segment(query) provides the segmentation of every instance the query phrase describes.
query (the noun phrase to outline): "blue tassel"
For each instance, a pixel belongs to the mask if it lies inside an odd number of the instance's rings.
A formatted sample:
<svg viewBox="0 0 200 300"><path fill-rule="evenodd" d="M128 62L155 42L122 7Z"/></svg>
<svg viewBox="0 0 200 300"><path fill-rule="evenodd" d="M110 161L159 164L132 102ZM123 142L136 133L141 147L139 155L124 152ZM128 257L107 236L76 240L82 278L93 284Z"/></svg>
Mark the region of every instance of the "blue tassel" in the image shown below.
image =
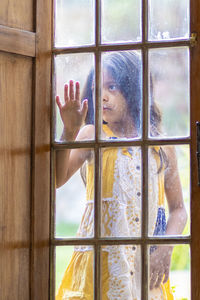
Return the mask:
<svg viewBox="0 0 200 300"><path fill-rule="evenodd" d="M157 236L161 236L165 235L166 231L166 220L165 209L163 207L159 207L158 210L157 215L156 226L155 224L154 234L152 235ZM150 254L156 250L157 248L157 246L155 245L150 247Z"/></svg>

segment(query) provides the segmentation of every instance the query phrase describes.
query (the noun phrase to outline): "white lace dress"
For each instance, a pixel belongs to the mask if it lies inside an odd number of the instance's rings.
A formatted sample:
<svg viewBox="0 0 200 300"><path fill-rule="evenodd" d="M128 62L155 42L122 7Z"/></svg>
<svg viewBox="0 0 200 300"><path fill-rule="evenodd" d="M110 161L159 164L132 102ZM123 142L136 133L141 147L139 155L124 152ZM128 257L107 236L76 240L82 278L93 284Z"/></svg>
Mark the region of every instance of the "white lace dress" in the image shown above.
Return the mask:
<svg viewBox="0 0 200 300"><path fill-rule="evenodd" d="M102 214L101 231L102 237L141 237L141 215L142 187L141 164L141 151L140 147L132 147L130 148L105 148L102 153ZM141 299L141 251L140 246L134 245L113 245L102 247L102 270L101 274L102 278L102 300L137 300ZM75 246L74 256L65 273L58 295L56 299L84 299L93 300L93 267L92 263L93 257L93 252L91 246ZM150 160L149 169L149 195L148 199L149 203L149 234L153 235L155 227L158 208L160 203L159 194L160 196L159 187L161 178L158 174L158 161L155 157L159 155L149 151ZM86 208L76 237L94 237L94 232L93 222L94 218L94 166L92 161L87 166L87 191ZM174 299L167 297L164 285L156 290L151 291L149 299ZM103 127L108 137L112 135L106 126Z"/></svg>

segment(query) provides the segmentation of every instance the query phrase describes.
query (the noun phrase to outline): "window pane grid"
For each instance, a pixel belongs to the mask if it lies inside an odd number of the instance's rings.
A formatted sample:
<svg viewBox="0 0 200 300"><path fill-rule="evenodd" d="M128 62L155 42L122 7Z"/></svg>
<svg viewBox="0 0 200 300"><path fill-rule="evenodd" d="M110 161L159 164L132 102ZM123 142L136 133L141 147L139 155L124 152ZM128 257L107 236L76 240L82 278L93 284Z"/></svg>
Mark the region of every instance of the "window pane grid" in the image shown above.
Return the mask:
<svg viewBox="0 0 200 300"><path fill-rule="evenodd" d="M53 48L52 50L52 54L76 53L92 52L94 53L98 52L102 52L118 50L138 50L156 48L170 47L191 46L191 42L190 39L186 39L182 40L174 41L169 41L163 42L165 41L157 42L148 42L150 41L135 43L122 44L108 45L89 46L73 47Z"/></svg>
<svg viewBox="0 0 200 300"><path fill-rule="evenodd" d="M141 238L145 241L148 234L148 215L149 217L148 208L148 201L145 200L148 199L148 148L146 145L142 145L141 149L142 159L142 233ZM148 139L148 110L149 106L148 87L148 49L143 49L142 55L143 55L142 63L143 65L143 82L142 80L143 85L142 120L142 128L143 132L142 137L144 141ZM141 245L142 261L142 272L141 274L142 278L141 282L148 282L148 245L145 244ZM143 42L146 42L148 38L148 17L147 12L148 14L147 4L148 6L147 0L143 0L143 4L142 37ZM148 284L143 284L141 287L141 299L148 299Z"/></svg>
<svg viewBox="0 0 200 300"><path fill-rule="evenodd" d="M147 41L148 39L148 0L142 0L142 41L143 43Z"/></svg>
<svg viewBox="0 0 200 300"><path fill-rule="evenodd" d="M95 3L95 15L96 13L95 18L95 43L97 47L100 43L101 45L101 0L96 0Z"/></svg>
<svg viewBox="0 0 200 300"><path fill-rule="evenodd" d="M100 150L97 143L95 149L95 166L94 201L94 236L97 240L94 250L94 280L93 278L94 286L94 300L101 300L101 294L100 290L101 282L101 265L100 246L98 240L101 235L101 176L101 172L100 168L101 164L101 159ZM95 141L98 141L100 136L100 122L101 118L100 113L100 94L101 78L100 74L101 68L101 54L97 49L95 57L95 102L96 100L95 107ZM95 30L96 30L95 35L95 42L97 47L101 42L101 5L100 7L101 1L97 0L95 2L96 7Z"/></svg>
<svg viewBox="0 0 200 300"><path fill-rule="evenodd" d="M95 299L100 300L100 272L101 261L100 254L100 247L103 245L113 245L117 244L121 245L125 244L130 245L136 244L141 246L142 256L142 282L148 282L148 246L156 244L191 244L191 238L186 236L174 237L148 237L148 204L146 200L148 197L148 146L159 145L175 145L186 144L191 145L191 138L163 139L152 139L148 138L148 97L148 49L154 48L190 46L190 40L186 39L175 41L148 42L148 0L142 0L142 42L136 43L127 43L111 45L101 45L101 38L100 27L101 17L100 0L96 0L95 15L96 13L95 24L96 22L95 38L96 46L90 46L63 48L58 48L52 47L52 55L68 53L78 53L91 52L95 54L95 79L96 85L95 94L96 98L95 117L95 140L92 142L80 142L60 143L54 142L54 128L52 135L52 152L63 149L72 148L93 148L95 155L95 174L94 221L94 238L88 239L64 239L54 238L55 188L54 179L52 181L52 224L53 222L51 239L52 251L52 258L53 264L52 271L53 277L55 277L55 263L54 258L56 246L73 245L94 245L94 293ZM110 51L129 50L136 50L138 49L142 50L143 58L143 117L142 121L143 125L143 133L142 140L128 141L119 141L105 142L100 140L100 128L101 124L100 109L100 79L101 56L102 52ZM142 184L143 188L142 207L142 234L140 238L101 238L101 172L100 168L101 164L101 157L100 152L103 147L110 147L129 146L141 146L142 154ZM148 299L148 285L142 285L142 299ZM55 178L54 159L52 156L52 179ZM56 278L52 278L52 295L55 295L55 279ZM52 125L54 124L55 112L53 103Z"/></svg>
<svg viewBox="0 0 200 300"><path fill-rule="evenodd" d="M179 237L164 237L158 238L154 237L140 238L112 238L114 239L108 238L101 238L97 239L93 238L89 239L85 238L86 239L79 239L75 238L69 239L65 238L59 239L61 238L55 238L51 240L51 244L54 246L76 245L94 245L98 243L100 245L115 245L116 243L120 245L126 244L127 245L132 245L134 244L139 245L143 245L148 244L146 245L163 244L188 244L192 241L190 237L181 236Z"/></svg>
<svg viewBox="0 0 200 300"><path fill-rule="evenodd" d="M190 145L192 139L188 138L178 138L176 139L158 139L154 140L150 139L145 140L145 139L141 140L131 141L132 140L126 141L116 141L105 141L77 142L70 142L66 143L62 142L63 143L53 142L52 145L52 149L54 150L58 150L70 148L93 148L97 147L101 148L108 147L113 147L134 146L143 146L168 145L182 145L182 144L186 145Z"/></svg>

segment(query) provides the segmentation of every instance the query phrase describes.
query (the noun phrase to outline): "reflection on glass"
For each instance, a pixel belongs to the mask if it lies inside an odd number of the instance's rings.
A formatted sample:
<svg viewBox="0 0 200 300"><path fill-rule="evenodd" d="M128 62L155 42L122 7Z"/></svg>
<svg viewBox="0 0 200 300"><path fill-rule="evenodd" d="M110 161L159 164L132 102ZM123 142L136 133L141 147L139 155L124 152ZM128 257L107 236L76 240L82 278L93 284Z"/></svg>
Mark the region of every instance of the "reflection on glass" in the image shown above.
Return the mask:
<svg viewBox="0 0 200 300"><path fill-rule="evenodd" d="M153 245L155 246L150 246L149 250L150 254L149 259L149 300L154 299L185 299L190 300L191 298L190 293L191 295L190 278L190 249L189 245Z"/></svg>
<svg viewBox="0 0 200 300"><path fill-rule="evenodd" d="M101 250L101 283L102 299L141 299L141 251L140 246L136 245L113 245L111 246L103 246Z"/></svg>
<svg viewBox="0 0 200 300"><path fill-rule="evenodd" d="M169 145L169 146L153 146L149 148L148 157L149 164L148 169L148 195L149 217L149 236L180 235L186 235L190 234L190 158L189 145L183 145L173 146Z"/></svg>
<svg viewBox="0 0 200 300"><path fill-rule="evenodd" d="M77 299L81 297L83 299L93 299L93 274L94 262L93 246L64 246L56 247L56 300L67 299Z"/></svg>
<svg viewBox="0 0 200 300"><path fill-rule="evenodd" d="M149 50L149 101L151 106L150 109L150 131L149 133L151 137L160 137L164 138L177 137L188 137L190 133L190 129L189 125L190 123L189 108L190 98L189 75L189 49L186 47L178 47L176 48L171 48L153 49Z"/></svg>
<svg viewBox="0 0 200 300"><path fill-rule="evenodd" d="M101 92L102 102L102 123L106 124L110 131L109 138L114 139L120 138L121 139L133 139L141 137L141 121L142 99L142 70L141 51L119 51L117 52L112 52L104 53L102 57L102 88ZM102 129L102 138L106 140L107 136Z"/></svg>
<svg viewBox="0 0 200 300"><path fill-rule="evenodd" d="M67 47L80 46L85 45L94 44L94 0L72 0L68 1L64 0L56 0L55 3L55 47Z"/></svg>
<svg viewBox="0 0 200 300"><path fill-rule="evenodd" d="M81 54L73 54L57 55L55 58L55 95L58 95L63 106L64 104L64 85L67 84L70 86L70 80L73 80L74 84L74 90L76 90L75 82L79 82L80 86L80 95L79 100L83 103L84 99L92 98L92 89L88 91L88 83L94 88L93 79L94 81L94 58L93 54L89 53L83 53ZM74 128L78 123L79 125L80 117L78 113L76 116L74 119L71 108L68 110L69 114L65 118L67 123L65 127L71 126L70 132L71 130L72 132ZM56 139L59 140L62 134L63 130L63 123L57 105L56 110ZM92 103L89 103L90 110L90 115L87 114L86 119L86 123L90 124L94 123L94 117L93 100ZM89 136L85 135L85 139L93 139L93 137ZM70 93L70 88L69 86L68 97ZM69 121L71 116L73 122ZM83 119L82 125L84 125L84 117ZM67 112L65 109L65 116Z"/></svg>
<svg viewBox="0 0 200 300"><path fill-rule="evenodd" d="M149 40L161 40L178 39L182 38L184 39L189 38L189 25L190 21L189 16L189 12L190 0L149 0Z"/></svg>
<svg viewBox="0 0 200 300"><path fill-rule="evenodd" d="M120 148L114 147L116 148L107 148L103 149L101 154L102 168L102 213L101 232L103 237L137 237L141 235L141 201L142 197L141 184L141 147L128 147ZM108 126L104 124L104 129L107 134L109 134Z"/></svg>
<svg viewBox="0 0 200 300"><path fill-rule="evenodd" d="M57 173L56 180L58 187L56 191L56 237L75 237L84 238L93 237L94 233L93 223L94 209L93 201L94 197L94 170L93 151L90 149L72 149L70 153L70 159L68 163L70 167L69 176L71 171L73 176L62 186L63 182L61 177L62 171L61 167L57 166ZM81 160L81 158L83 162L81 167L80 165L80 170L73 175L73 169L75 169L77 164L77 160ZM57 159L59 159L59 155L63 155L67 150L61 150L56 152Z"/></svg>
<svg viewBox="0 0 200 300"><path fill-rule="evenodd" d="M134 42L141 41L141 1L137 0L103 0L102 3L102 43L115 43Z"/></svg>

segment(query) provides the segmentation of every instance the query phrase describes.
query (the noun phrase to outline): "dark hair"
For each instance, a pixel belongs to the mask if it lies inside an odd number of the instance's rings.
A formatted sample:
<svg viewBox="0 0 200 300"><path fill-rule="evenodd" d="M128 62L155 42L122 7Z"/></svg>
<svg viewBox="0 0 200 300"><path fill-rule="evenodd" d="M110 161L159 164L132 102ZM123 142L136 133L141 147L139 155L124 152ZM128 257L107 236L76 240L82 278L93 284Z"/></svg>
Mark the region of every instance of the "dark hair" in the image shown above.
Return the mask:
<svg viewBox="0 0 200 300"><path fill-rule="evenodd" d="M119 51L117 52L109 52L102 56L102 66L104 70L107 70L112 77L115 82L117 87L124 97L127 102L127 106L139 135L141 124L142 98L142 68L141 59L139 55L136 51ZM161 130L161 115L160 111L153 98L153 83L152 76L150 76L150 93L151 97L150 106L150 132L152 136L158 136ZM83 99L88 99L88 111L85 122L87 124L94 124L93 90L92 92L94 77L94 70L92 69L89 74L86 83L83 93Z"/></svg>

